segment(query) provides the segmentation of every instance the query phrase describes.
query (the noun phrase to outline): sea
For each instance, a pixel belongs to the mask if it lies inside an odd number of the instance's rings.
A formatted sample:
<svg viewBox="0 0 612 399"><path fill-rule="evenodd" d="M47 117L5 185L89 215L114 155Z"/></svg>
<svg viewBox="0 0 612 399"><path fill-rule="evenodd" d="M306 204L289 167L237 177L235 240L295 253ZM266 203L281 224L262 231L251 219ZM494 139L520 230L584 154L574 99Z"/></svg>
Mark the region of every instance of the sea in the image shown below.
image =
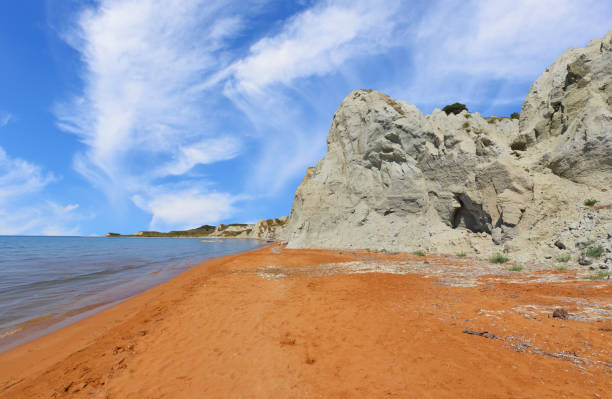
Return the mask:
<svg viewBox="0 0 612 399"><path fill-rule="evenodd" d="M173 238L90 237L60 237L0 236L0 352L74 322L170 279L191 267L209 259L255 249L264 246L265 242L253 240L230 239Z"/></svg>

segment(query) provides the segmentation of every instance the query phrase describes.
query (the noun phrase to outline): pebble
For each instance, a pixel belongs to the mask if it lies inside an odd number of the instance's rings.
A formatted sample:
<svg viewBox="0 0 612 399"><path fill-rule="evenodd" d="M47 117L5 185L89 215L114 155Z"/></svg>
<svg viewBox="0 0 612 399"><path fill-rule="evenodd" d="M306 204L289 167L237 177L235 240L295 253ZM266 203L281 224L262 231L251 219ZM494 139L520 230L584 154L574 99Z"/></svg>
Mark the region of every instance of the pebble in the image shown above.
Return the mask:
<svg viewBox="0 0 612 399"><path fill-rule="evenodd" d="M559 240L557 240L554 244L556 247L562 250L566 249L566 247L564 243Z"/></svg>

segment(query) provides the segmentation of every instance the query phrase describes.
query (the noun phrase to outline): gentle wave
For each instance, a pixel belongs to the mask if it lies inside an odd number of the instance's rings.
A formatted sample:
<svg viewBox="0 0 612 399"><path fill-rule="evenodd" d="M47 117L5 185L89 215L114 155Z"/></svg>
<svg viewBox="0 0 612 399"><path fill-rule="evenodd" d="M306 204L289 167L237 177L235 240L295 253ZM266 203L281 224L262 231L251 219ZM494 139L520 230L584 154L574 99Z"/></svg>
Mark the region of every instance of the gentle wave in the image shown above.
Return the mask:
<svg viewBox="0 0 612 399"><path fill-rule="evenodd" d="M17 333L27 328L56 317L59 314L55 313L44 315L30 319L20 323L16 326L6 331L0 331L0 338L4 338Z"/></svg>
<svg viewBox="0 0 612 399"><path fill-rule="evenodd" d="M0 289L0 297L4 294L17 290L25 290L57 285L65 284L78 281L92 280L97 277L117 274L129 270L144 268L149 265L142 265L140 266L127 266L109 269L91 273L58 279L37 281L32 283L13 286L9 288Z"/></svg>
<svg viewBox="0 0 612 399"><path fill-rule="evenodd" d="M5 349L4 342L36 325L46 324L54 320L62 320L73 315L96 308L144 290L171 278L182 270L211 258L241 252L263 246L262 242L247 240L215 240L211 242L195 238L188 239L157 238L153 240L133 238L47 237L0 237L0 351Z"/></svg>

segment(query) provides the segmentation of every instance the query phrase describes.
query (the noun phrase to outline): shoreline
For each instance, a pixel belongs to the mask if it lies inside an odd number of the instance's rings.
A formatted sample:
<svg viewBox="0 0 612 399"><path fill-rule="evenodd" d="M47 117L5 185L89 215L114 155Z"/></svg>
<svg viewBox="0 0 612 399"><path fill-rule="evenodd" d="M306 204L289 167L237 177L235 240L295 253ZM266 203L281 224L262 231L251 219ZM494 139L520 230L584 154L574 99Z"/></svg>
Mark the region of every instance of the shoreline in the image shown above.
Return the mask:
<svg viewBox="0 0 612 399"><path fill-rule="evenodd" d="M579 280L574 272L530 271L511 273L502 268L447 256L428 255L422 258L409 254L373 254L361 251L289 250L277 245L209 260L191 268L169 280L69 326L0 354L0 398L45 397L157 398L162 397L364 397L558 397L567 394L574 397L603 396L611 390L612 344L609 340L612 320L580 304L584 297L589 306L608 306L612 297L611 283ZM546 316L549 309L562 304L577 318L562 320ZM574 362L540 354L575 353ZM512 339L519 337L530 340L520 347ZM468 335L465 331L485 331L488 336Z"/></svg>
<svg viewBox="0 0 612 399"><path fill-rule="evenodd" d="M117 305L131 298L169 281L191 269L209 261L226 256L225 255L215 256L198 263L187 263L179 267L175 265L163 267L154 272L150 272L136 279L117 282L117 286L107 291L93 293L52 313L43 314L15 325L12 331L5 332L0 338L0 356L10 350L69 326L94 315L106 309ZM274 244L270 243L261 247L241 252L246 253L261 248L265 248ZM146 238L170 238L168 237L142 237ZM263 241L258 239L251 239L255 241ZM198 238L196 237L183 237L187 238ZM82 303L76 307L70 305L76 305Z"/></svg>

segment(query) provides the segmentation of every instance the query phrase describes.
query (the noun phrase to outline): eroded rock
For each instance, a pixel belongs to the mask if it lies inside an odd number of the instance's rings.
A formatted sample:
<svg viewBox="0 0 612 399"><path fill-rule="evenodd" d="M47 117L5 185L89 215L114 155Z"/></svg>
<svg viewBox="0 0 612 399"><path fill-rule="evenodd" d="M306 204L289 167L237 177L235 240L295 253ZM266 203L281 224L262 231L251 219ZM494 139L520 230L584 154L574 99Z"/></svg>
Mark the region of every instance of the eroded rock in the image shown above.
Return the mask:
<svg viewBox="0 0 612 399"><path fill-rule="evenodd" d="M571 248L579 240L594 240L609 248L603 237L612 230L610 207L586 208L583 203L586 198L593 198L605 205L611 202L608 190L612 183L612 32L583 49L572 49L565 53L534 83L524 104L519 121L508 118L484 118L478 113L447 114L437 109L427 116L414 106L372 90L355 90L347 96L335 114L328 135L328 152L308 174L296 192L292 210L282 235L290 248L366 248L395 251L459 252L468 251L487 256L501 247L516 260L542 259L554 242L558 249Z"/></svg>
<svg viewBox="0 0 612 399"><path fill-rule="evenodd" d="M586 48L568 50L534 82L523 105L520 117L520 133L513 143L517 146L520 142L530 152L536 162L550 169L553 173L576 182L584 183L601 188L608 188L612 186L612 136L609 129L612 124L612 31L603 38L592 40Z"/></svg>

